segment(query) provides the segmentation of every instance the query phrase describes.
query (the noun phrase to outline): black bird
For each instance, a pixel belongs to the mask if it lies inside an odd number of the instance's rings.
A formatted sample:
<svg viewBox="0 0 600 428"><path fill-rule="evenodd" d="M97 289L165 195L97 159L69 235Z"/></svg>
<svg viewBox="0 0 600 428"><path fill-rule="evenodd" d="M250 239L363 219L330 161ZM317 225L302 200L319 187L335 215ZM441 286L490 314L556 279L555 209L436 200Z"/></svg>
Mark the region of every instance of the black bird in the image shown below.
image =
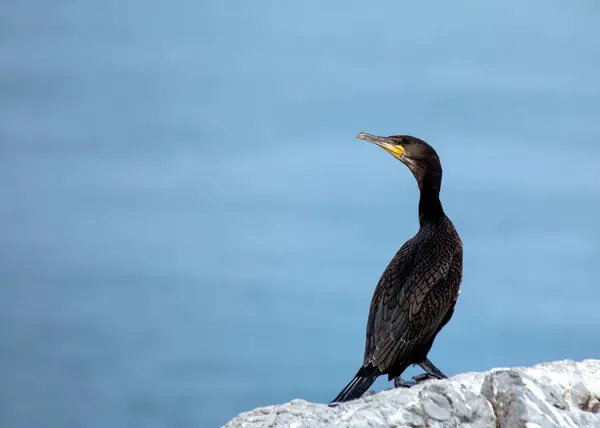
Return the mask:
<svg viewBox="0 0 600 428"><path fill-rule="evenodd" d="M439 197L442 178L442 170L439 158L435 150L423 140L408 135L382 137L361 133L356 137L380 146L406 165L412 171L420 190L419 213L420 228L416 235L406 242L392 259L380 278L372 298L366 331L366 344L363 364L353 379L331 403L347 401L361 397L380 375L387 374L389 380L394 379L395 386L410 386L399 377L409 365L417 364L427 373L413 378L418 381L430 378L446 378L444 374L432 364L427 357L436 336L451 318L460 290L463 257L462 242L450 219L445 215ZM397 219L390 217L392 224Z"/></svg>

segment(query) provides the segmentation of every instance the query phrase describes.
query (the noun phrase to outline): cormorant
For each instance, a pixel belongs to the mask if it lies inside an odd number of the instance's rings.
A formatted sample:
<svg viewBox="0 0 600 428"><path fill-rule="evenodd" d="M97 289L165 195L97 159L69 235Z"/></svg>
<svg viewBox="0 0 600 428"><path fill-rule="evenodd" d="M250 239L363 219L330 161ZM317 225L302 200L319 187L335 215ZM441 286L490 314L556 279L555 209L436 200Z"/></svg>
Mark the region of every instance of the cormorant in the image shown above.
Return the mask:
<svg viewBox="0 0 600 428"><path fill-rule="evenodd" d="M423 140L407 135L380 137L360 132L356 137L380 146L406 165L412 171L420 190L419 213L420 228L416 235L406 242L392 259L380 278L371 301L366 332L366 340L363 364L353 379L331 403L347 401L361 397L380 375L387 374L396 387L412 385L399 377L409 365L418 364L426 373L412 379L418 382L425 379L446 377L427 357L436 336L451 318L460 290L463 256L461 239L449 218L445 215L439 197L442 178L442 170L439 158L435 150ZM392 215L386 219L392 227L399 220Z"/></svg>

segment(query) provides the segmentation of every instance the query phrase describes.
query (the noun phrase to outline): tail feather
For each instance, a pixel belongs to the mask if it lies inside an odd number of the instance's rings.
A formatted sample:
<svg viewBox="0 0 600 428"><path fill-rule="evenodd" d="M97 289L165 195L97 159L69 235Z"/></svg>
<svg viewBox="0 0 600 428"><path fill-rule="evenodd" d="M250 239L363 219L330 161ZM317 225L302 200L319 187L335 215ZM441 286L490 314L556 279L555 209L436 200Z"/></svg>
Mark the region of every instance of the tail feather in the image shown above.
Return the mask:
<svg viewBox="0 0 600 428"><path fill-rule="evenodd" d="M374 382L380 374L376 368L370 367L362 367L355 376L338 395L333 399L331 403L337 403L344 402L359 398L365 393Z"/></svg>

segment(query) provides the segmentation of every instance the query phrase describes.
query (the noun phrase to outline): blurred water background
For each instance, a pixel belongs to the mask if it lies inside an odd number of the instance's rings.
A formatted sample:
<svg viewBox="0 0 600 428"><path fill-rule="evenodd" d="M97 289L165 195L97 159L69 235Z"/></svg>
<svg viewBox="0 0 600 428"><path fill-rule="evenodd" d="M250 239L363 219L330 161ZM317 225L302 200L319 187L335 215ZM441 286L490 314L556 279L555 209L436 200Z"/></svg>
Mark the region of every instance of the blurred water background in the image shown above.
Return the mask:
<svg viewBox="0 0 600 428"><path fill-rule="evenodd" d="M464 286L454 318L438 338L430 356L448 374L561 359L599 357L600 291L598 280L600 197L600 3L591 1L383 2L180 1L168 2L132 0L76 1L4 0L0 8L0 426L14 428L57 427L205 427L221 425L241 411L298 398L321 402L333 398L353 375L361 362L369 301L376 282L391 256L417 229L417 189L410 171L383 151L353 137L361 131L384 135L406 133L424 138L438 149L445 171L442 199L465 244Z"/></svg>

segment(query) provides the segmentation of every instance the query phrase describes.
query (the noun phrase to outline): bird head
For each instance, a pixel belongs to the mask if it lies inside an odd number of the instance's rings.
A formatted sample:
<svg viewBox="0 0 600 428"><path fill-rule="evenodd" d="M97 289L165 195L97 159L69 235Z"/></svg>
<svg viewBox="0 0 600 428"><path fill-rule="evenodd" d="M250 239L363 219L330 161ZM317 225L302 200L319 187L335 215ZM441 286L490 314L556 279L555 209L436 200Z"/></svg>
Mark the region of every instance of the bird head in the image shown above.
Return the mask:
<svg viewBox="0 0 600 428"><path fill-rule="evenodd" d="M365 133L358 133L357 138L370 142L384 149L397 159L404 163L412 172L415 177L420 189L426 177L439 190L441 183L442 168L439 158L435 150L426 142L416 137L405 135L398 135L383 137L373 135Z"/></svg>

